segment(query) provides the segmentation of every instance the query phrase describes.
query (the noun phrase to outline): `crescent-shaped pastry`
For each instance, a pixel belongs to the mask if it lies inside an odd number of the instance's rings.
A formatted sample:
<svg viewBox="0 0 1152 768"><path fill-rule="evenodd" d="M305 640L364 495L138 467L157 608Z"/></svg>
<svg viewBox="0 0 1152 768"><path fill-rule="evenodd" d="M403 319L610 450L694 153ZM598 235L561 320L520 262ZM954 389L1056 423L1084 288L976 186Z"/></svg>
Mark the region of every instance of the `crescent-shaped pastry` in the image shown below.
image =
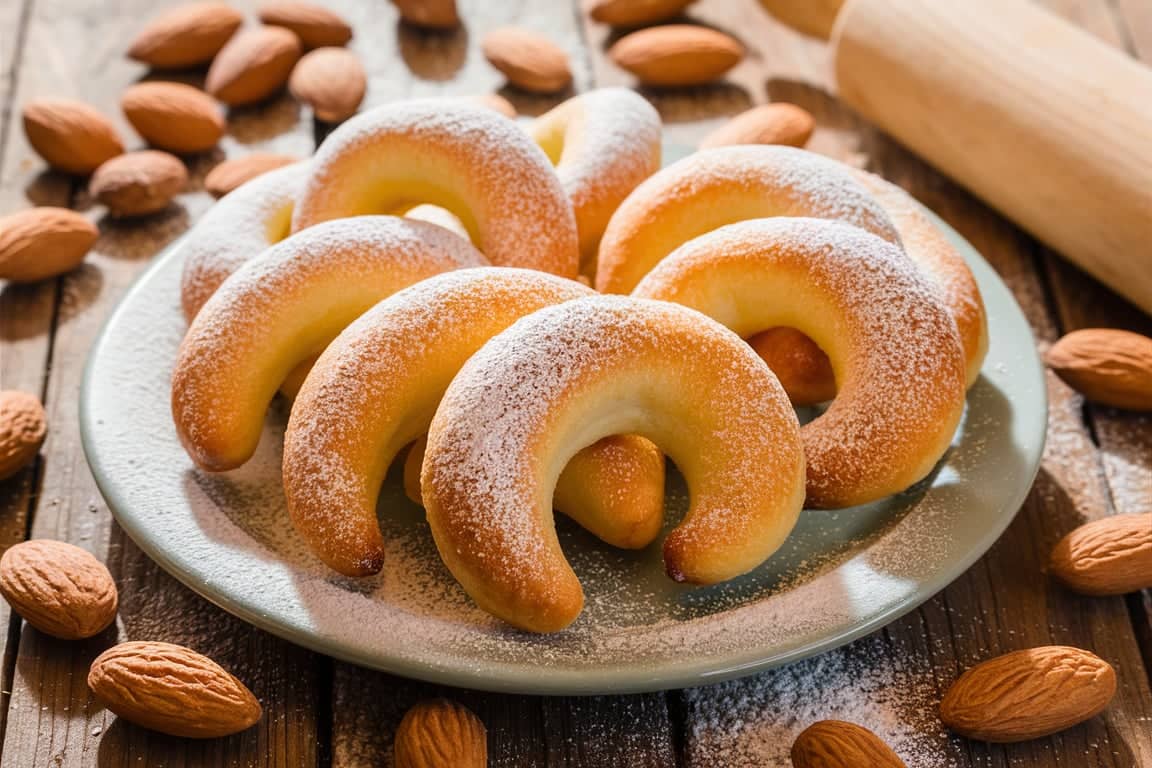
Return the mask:
<svg viewBox="0 0 1152 768"><path fill-rule="evenodd" d="M182 247L185 259L181 283L181 300L185 318L190 322L203 305L227 278L246 261L287 237L290 231L293 207L307 177L310 164L302 162L271 171L251 180L224 197L208 210L191 231Z"/></svg>
<svg viewBox="0 0 1152 768"><path fill-rule="evenodd" d="M961 417L965 399L965 360L955 323L934 287L898 247L845 222L797 218L773 218L734 223L684 244L638 284L634 296L677 302L703 312L744 337L775 326L794 327L811 338L827 353L840 388L827 411L801 429L808 465L807 506L837 508L861 504L902 491L927 475L947 450Z"/></svg>
<svg viewBox="0 0 1152 768"><path fill-rule="evenodd" d="M521 319L485 344L466 364L449 387L432 421L422 475L422 491L432 532L443 561L480 607L522 629L543 633L562 629L576 618L584 606L581 586L559 547L552 516L552 493L563 468L579 450L610 434L639 434L649 439L674 460L690 487L691 509L663 543L666 569L675 580L704 584L726 580L758 566L780 546L798 519L804 492L804 461L796 416L775 377L744 341L707 317L674 304L616 296L591 296L540 310Z"/></svg>
<svg viewBox="0 0 1152 768"><path fill-rule="evenodd" d="M316 362L294 404L285 438L283 473L288 510L298 531L316 554L331 567L349 576L376 573L382 565L383 543L376 517L377 498L388 467L402 447L425 434L446 388L465 362L489 339L526 314L594 293L580 283L535 271L510 268L487 268L456 271L425 280L379 303L344 330ZM663 519L664 459L652 444L634 436L610 437L577 453L566 472L572 490L555 498L556 507L606 542L633 548L647 545L658 535Z"/></svg>
<svg viewBox="0 0 1152 768"><path fill-rule="evenodd" d="M369 213L389 213L419 204L432 204L446 209L459 219L491 264L531 268L567 277L576 277L579 259L576 225L572 207L545 154L514 122L486 108L460 100L412 100L379 107L347 120L321 144L312 162L313 171L294 210L292 227L297 232L327 220Z"/></svg>
<svg viewBox="0 0 1152 768"><path fill-rule="evenodd" d="M756 145L725 147L699 151L661 170L635 189L613 214L600 245L595 287L603 293L628 293L666 256L685 242L727 224L750 219L780 216L799 216L846 221L898 245L900 238L885 210L844 165L820 155L793 147Z"/></svg>
<svg viewBox="0 0 1152 768"><path fill-rule="evenodd" d="M172 378L172 410L179 438L194 461L205 470L220 471L235 468L249 459L258 443L266 409L285 377L302 361L321 352L349 323L377 302L404 287L441 272L487 264L483 256L465 240L434 224L388 216L367 216L336 220L292 236L250 260L230 276L198 313L180 347Z"/></svg>
<svg viewBox="0 0 1152 768"><path fill-rule="evenodd" d="M966 381L970 388L978 378L988 347L987 322L982 297L973 275L964 259L944 234L903 189L871 173L853 169L852 173L872 193L894 222L906 253L938 288L942 299L956 322L966 359ZM791 328L777 327L753 336L748 340L777 375L795 405L808 405L829 400L836 395L836 383L827 358L811 339Z"/></svg>
<svg viewBox="0 0 1152 768"><path fill-rule="evenodd" d="M573 205L579 237L582 273L594 277L597 247L612 214L631 191L661 167L661 122L659 114L646 99L629 89L614 87L593 90L569 99L533 121L528 130L556 167L556 172Z"/></svg>

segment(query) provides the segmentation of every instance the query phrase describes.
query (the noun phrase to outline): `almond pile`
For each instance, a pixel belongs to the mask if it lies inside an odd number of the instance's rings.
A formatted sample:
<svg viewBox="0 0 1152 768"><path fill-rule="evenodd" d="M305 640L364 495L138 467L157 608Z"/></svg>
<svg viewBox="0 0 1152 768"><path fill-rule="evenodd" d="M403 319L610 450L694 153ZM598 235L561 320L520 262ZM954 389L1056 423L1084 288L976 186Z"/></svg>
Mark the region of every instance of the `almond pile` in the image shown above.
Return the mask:
<svg viewBox="0 0 1152 768"><path fill-rule="evenodd" d="M444 699L421 702L408 711L397 728L394 739L394 768L484 768L487 764L487 733L483 724L475 714L460 704Z"/></svg>

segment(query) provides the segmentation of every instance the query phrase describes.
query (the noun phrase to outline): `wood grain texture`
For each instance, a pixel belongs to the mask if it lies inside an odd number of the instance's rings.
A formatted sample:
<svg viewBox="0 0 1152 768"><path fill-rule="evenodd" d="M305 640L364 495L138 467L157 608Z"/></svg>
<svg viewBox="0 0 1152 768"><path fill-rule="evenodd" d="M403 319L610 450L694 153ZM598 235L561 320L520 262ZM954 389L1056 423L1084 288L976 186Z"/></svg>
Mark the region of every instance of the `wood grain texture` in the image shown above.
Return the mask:
<svg viewBox="0 0 1152 768"><path fill-rule="evenodd" d="M81 96L113 115L134 144L114 105L120 88L146 72L122 59L120 47L158 6L148 0L15 0L0 9L0 77L5 124L0 128L0 214L32 203L73 205L100 221L102 236L87 267L63 279L29 287L0 286L0 384L45 393L52 432L39 466L0 486L0 550L23 537L31 511L33 535L65 538L104 557L121 587L122 607L116 628L86 643L63 643L23 627L8 655L0 705L7 720L0 766L389 766L393 731L404 711L419 699L445 694L473 707L489 728L493 766L784 766L791 737L812 719L834 715L891 733L910 767L1152 766L1148 673L1152 651L1151 598L1099 600L1074 596L1047 580L1040 569L1053 542L1084 520L1116 512L1146 511L1152 503L1152 425L1148 418L1089 406L1050 376L1052 414L1044 468L1021 514L989 554L939 596L881 632L822 657L746 680L682 692L624 697L532 698L447 689L335 663L254 630L209 605L160 571L113 523L82 458L76 422L76 400L84 357L100 325L136 274L212 202L199 188L205 171L222 158L260 149L306 154L328 129L288 98L229 112L229 135L216 153L192 159L193 187L169 212L132 226L110 222L71 179L41 172L20 131L18 103L39 95ZM686 17L736 35L749 48L745 60L721 83L693 89L644 90L666 119L669 139L691 145L730 115L767 100L791 100L814 114L819 125L809 148L880 172L904 186L958 228L993 263L1020 301L1043 346L1074 326L1109 325L1150 332L1151 321L1028 237L830 96L830 61L824 44L795 33L750 1L699 0ZM632 82L603 53L619 33L589 21L575 5L544 0L497 3L461 0L462 29L437 35L401 25L391 4L325 0L355 26L353 48L364 60L370 79L367 106L409 96L466 95L499 90L525 114L538 114L560 101L510 90L478 51L485 30L511 22L542 31L569 50L577 89ZM933 712L942 692L963 669L1000 652L1053 641L1091 648L1116 666L1122 683L1116 700L1103 716L1051 738L1012 746L981 745L944 734ZM161 736L119 722L90 699L84 680L89 660L118 637L182 642L214 657L251 685L268 712L258 728L228 739L199 743ZM1052 9L1109 43L1146 57L1152 50L1152 10L1143 0L1044 0ZM173 76L198 85L202 72Z"/></svg>

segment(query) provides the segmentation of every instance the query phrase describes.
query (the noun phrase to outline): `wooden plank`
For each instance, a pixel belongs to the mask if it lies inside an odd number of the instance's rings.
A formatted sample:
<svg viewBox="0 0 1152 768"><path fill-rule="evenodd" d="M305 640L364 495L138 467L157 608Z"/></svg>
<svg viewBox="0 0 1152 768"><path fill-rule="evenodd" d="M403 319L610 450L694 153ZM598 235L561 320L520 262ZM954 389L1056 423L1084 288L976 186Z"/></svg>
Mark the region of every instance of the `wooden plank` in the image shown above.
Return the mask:
<svg viewBox="0 0 1152 768"><path fill-rule="evenodd" d="M55 313L42 311L39 326L28 330L34 348L50 352L50 360L40 359L40 370L50 369L46 401L51 431L46 445L42 489L34 515L32 536L70 540L106 559L120 587L121 607L117 628L87 643L61 643L25 627L18 648L2 765L287 765L316 765L319 736L316 725L319 692L328 662L256 630L214 608L159 571L115 526L92 481L79 443L77 406L82 367L95 335L121 295L157 251L186 229L191 220L211 202L204 193L189 193L167 211L143 222L123 223L100 218L101 236L85 267L61 279ZM248 683L265 704L266 716L256 728L230 739L202 743L164 737L119 722L92 700L84 682L91 657L118 639L163 639L187 644L216 658ZM143 72L124 59L122 49L130 33L158 8L148 0L121 3L113 8L102 2L40 2L31 11L18 91L21 99L43 96L78 96L114 117L130 138L118 108L119 91ZM271 120L262 109L231 116L231 124L249 128L248 143L311 146L311 127L295 121L260 133L260 125ZM6 187L23 188L40 171L14 139L19 163L6 165ZM20 355L29 371L37 362L11 339L3 338L5 362ZM212 158L193 158L194 190ZM91 205L82 192L75 199L83 208ZM66 194L54 200L67 205ZM46 182L58 188L56 176Z"/></svg>

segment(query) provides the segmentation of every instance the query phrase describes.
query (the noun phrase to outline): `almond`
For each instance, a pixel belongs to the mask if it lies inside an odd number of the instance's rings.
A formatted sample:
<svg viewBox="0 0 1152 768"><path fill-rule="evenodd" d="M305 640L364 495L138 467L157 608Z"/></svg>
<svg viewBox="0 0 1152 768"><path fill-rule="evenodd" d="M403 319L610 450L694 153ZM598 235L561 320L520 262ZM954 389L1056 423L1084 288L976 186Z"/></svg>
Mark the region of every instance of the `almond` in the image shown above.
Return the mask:
<svg viewBox="0 0 1152 768"><path fill-rule="evenodd" d="M615 43L609 50L609 56L620 67L630 72L644 85L663 87L689 86L706 83L717 79L737 64L743 58L743 47L735 38L712 29L691 25L666 25L641 30L627 35Z"/></svg>
<svg viewBox="0 0 1152 768"><path fill-rule="evenodd" d="M397 9L403 21L418 27L423 27L433 29L452 29L458 27L460 22L455 0L393 0L393 4Z"/></svg>
<svg viewBox="0 0 1152 768"><path fill-rule="evenodd" d="M13 545L0 559L0 593L29 624L45 634L68 640L92 637L107 628L115 618L118 602L116 585L107 568L88 551L64 542L49 540L32 540Z"/></svg>
<svg viewBox="0 0 1152 768"><path fill-rule="evenodd" d="M502 27L487 34L482 43L483 54L492 65L505 76L510 84L528 92L546 94L554 93L567 89L573 80L567 54L557 45L545 37L525 29L514 27Z"/></svg>
<svg viewBox="0 0 1152 768"><path fill-rule="evenodd" d="M88 676L88 685L105 706L120 717L142 726L174 736L198 738L209 738L229 735L249 728L261 718L261 705L245 685L209 658L182 646L160 642L135 641L122 643L107 650L93 661Z"/></svg>
<svg viewBox="0 0 1152 768"><path fill-rule="evenodd" d="M905 764L886 744L870 731L858 725L843 721L827 720L814 723L798 736L791 749L791 758L794 768L905 768Z"/></svg>
<svg viewBox="0 0 1152 768"><path fill-rule="evenodd" d="M123 217L148 215L165 209L176 194L183 190L187 183L188 175L184 165L179 159L169 153L155 150L142 150L121 155L103 164L93 175L89 186L90 194L109 208L112 215Z"/></svg>
<svg viewBox="0 0 1152 768"><path fill-rule="evenodd" d="M99 233L95 225L79 213L68 209L52 207L36 207L0 218L0 278L15 282L32 282L57 276L77 267L95 242Z"/></svg>
<svg viewBox="0 0 1152 768"><path fill-rule="evenodd" d="M266 99L281 89L287 82L293 68L301 56L300 40L295 33L279 26L262 26L242 31L230 40L213 61L206 78L205 88L211 94L228 105L241 105L255 103Z"/></svg>
<svg viewBox="0 0 1152 768"><path fill-rule="evenodd" d="M407 712L396 730L394 741L394 768L485 768L487 764L487 737L484 725L475 714L460 704L444 699L439 699L419 703Z"/></svg>
<svg viewBox="0 0 1152 768"><path fill-rule="evenodd" d="M189 85L167 82L140 82L126 89L121 98L121 107L128 120L139 134L152 146L169 151L183 154L203 152L213 148L224 134L225 122L218 105L210 96Z"/></svg>
<svg viewBox="0 0 1152 768"><path fill-rule="evenodd" d="M45 99L27 103L23 109L23 126L30 145L51 167L64 172L84 175L90 173L102 163L124 151L124 145L115 127L106 117L89 105L77 101L61 99Z"/></svg>
<svg viewBox="0 0 1152 768"><path fill-rule="evenodd" d="M248 181L274 169L298 162L298 158L288 155L268 153L256 153L224 161L212 169L204 179L204 186L209 193L218 198L224 196Z"/></svg>
<svg viewBox="0 0 1152 768"><path fill-rule="evenodd" d="M358 56L345 48L327 47L314 50L302 57L293 70L289 83L289 91L298 101L311 107L317 119L327 122L338 123L355 114L364 98L367 82L366 74Z"/></svg>
<svg viewBox="0 0 1152 768"><path fill-rule="evenodd" d="M1113 329L1083 329L1069 333L1054 344L1047 354L1047 363L1059 377L1090 401L1120 408L1143 411L1152 411L1152 338L1131 332Z"/></svg>
<svg viewBox="0 0 1152 768"><path fill-rule="evenodd" d="M1089 719L1102 711L1114 695L1117 684L1115 673L1110 665L1088 651L1066 646L1046 646L1012 652L984 662L966 671L947 691L940 705L940 716L945 725L957 733L970 738L999 743L1021 741L1050 735Z"/></svg>
<svg viewBox="0 0 1152 768"><path fill-rule="evenodd" d="M292 0L277 0L263 3L258 7L258 17L266 24L286 28L295 33L305 48L318 48L328 46L343 46L352 38L353 32L350 24L337 14L326 8L309 3Z"/></svg>
<svg viewBox="0 0 1152 768"><path fill-rule="evenodd" d="M619 27L636 27L667 20L680 14L696 0L594 0L588 9L589 15L594 21Z"/></svg>
<svg viewBox="0 0 1152 768"><path fill-rule="evenodd" d="M800 107L787 103L771 103L752 108L734 117L700 142L701 149L733 145L760 144L783 145L804 148L813 133L815 123L811 114Z"/></svg>
<svg viewBox="0 0 1152 768"><path fill-rule="evenodd" d="M46 416L38 398L25 392L10 390L0 392L0 481L12 476L34 460L46 435Z"/></svg>
<svg viewBox="0 0 1152 768"><path fill-rule="evenodd" d="M1128 515L1117 515L1094 521L1078 527L1062 539L1054 548L1049 561L1049 572L1065 585L1082 594L1103 596L1124 594L1152 587L1152 513Z"/></svg>
<svg viewBox="0 0 1152 768"><path fill-rule="evenodd" d="M196 2L167 10L150 21L138 34L130 45L127 53L128 57L155 68L184 68L197 66L211 61L243 22L243 14L223 2Z"/></svg>

